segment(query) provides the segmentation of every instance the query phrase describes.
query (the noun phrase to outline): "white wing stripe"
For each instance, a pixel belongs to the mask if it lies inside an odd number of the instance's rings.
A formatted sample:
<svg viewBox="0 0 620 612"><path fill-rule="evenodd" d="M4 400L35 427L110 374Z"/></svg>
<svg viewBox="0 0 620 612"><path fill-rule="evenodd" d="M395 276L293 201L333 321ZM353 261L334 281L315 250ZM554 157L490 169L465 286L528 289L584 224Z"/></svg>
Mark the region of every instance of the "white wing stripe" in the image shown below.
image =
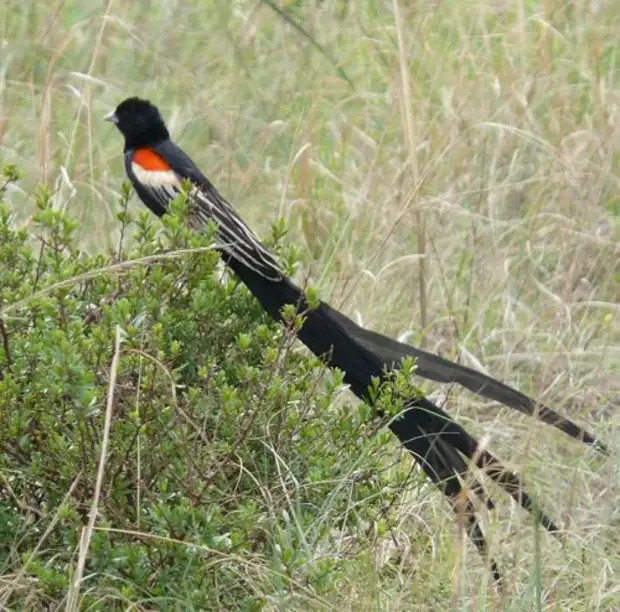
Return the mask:
<svg viewBox="0 0 620 612"><path fill-rule="evenodd" d="M222 246L229 254L238 259L254 271L271 280L281 280L283 275L277 261L271 253L265 249L260 240L240 218L231 206L216 193L210 194L196 187L190 194L197 207L196 213L204 223L209 218L213 219L218 227L220 237L225 239ZM211 194L214 198L215 202L210 198Z"/></svg>

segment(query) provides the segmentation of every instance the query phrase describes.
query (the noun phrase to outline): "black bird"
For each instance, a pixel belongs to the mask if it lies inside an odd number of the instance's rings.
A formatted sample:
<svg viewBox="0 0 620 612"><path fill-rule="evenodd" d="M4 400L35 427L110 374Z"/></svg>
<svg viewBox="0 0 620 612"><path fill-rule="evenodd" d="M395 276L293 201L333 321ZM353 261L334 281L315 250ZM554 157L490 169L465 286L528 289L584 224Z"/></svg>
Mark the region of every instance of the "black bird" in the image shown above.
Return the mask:
<svg viewBox="0 0 620 612"><path fill-rule="evenodd" d="M170 138L167 128L157 108L147 100L132 97L123 101L106 119L116 124L125 139L124 154L126 172L140 199L158 216L165 215L171 201L182 191L183 182L189 180L192 186L189 195L195 220L203 224L213 219L217 227L219 250L225 262L246 285L273 319L282 321L282 306L293 303L304 316L304 323L298 334L299 339L315 354L344 372L344 378L354 393L364 401L371 401L368 393L373 377L385 380L387 372L399 367L404 357L414 357L418 376L439 382L459 384L475 393L537 418L561 430L569 436L607 453L607 448L592 435L574 423L516 390L484 374L363 328L324 302L320 302L317 308L309 309L302 291L283 272L278 262L194 163ZM537 509L519 477L505 468L493 454L484 448L462 427L453 421L445 411L422 396L410 398L402 414L389 423L390 429L414 456L430 479L440 487L458 513L466 518L469 535L480 552L486 557L487 545L475 514L475 509L464 488L463 480L469 480L467 460L473 460L494 481L507 492L527 511L536 512L542 524L551 532L557 534L558 528L548 516ZM480 483L473 481L473 492L490 508L495 507ZM495 561L489 560L495 581L501 580Z"/></svg>

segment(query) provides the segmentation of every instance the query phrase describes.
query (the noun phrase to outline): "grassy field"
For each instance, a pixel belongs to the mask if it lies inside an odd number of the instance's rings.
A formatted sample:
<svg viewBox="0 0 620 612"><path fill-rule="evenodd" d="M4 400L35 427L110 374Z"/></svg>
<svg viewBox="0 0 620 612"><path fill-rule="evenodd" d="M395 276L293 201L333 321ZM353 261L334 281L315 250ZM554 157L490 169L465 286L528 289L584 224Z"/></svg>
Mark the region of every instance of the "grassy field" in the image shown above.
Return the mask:
<svg viewBox="0 0 620 612"><path fill-rule="evenodd" d="M620 365L620 14L612 2L517 1L448 2L388 0L276 1L324 49L322 53L264 2L240 0L38 2L5 0L0 7L0 164L14 163L24 176L8 197L23 222L35 210L31 193L40 182L53 187L55 204L81 220L81 244L90 251L110 248L118 239L117 207L123 175L120 134L101 118L126 96L148 97L160 107L173 136L261 235L276 218L284 217L304 259L299 278L309 277L323 298L366 326L484 370L570 416L614 446L619 429ZM534 531L528 518L506 501L489 522L492 545L507 573L506 594L495 595L471 546L461 547L450 509L437 492L417 489L401 500L399 533L374 546L367 565L359 565L328 599L292 601L291 608L390 610L461 609L620 610L620 474L616 451L608 460L565 440L562 434L455 389L437 396L466 427L488 438L490 446L527 477L546 509L567 528L564 544ZM423 551L415 550L420 531L432 542Z"/></svg>

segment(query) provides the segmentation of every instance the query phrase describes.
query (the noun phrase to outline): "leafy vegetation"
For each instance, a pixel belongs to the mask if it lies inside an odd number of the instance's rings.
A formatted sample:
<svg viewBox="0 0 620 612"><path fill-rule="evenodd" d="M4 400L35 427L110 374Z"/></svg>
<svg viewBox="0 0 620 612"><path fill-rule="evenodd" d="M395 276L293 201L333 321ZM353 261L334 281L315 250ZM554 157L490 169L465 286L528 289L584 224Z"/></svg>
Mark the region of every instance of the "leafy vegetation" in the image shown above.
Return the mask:
<svg viewBox="0 0 620 612"><path fill-rule="evenodd" d="M378 434L367 406L346 404L340 397L341 376L325 369L319 361L292 349L296 319L288 331L268 320L246 290L220 270L209 234L193 234L184 222L182 202L157 233L146 212L134 220L124 209L118 218L134 236L130 250L120 243L115 254L87 256L74 247L77 224L52 208L46 193L40 192L31 234L14 226L7 208L0 211L0 278L3 313L0 395L0 468L6 493L0 502L0 570L20 575L3 604L15 607L62 600L70 587L84 522L92 507L103 443L107 398L111 397L112 422L106 449L104 485L96 505L97 523L89 545L82 606L139 601L146 605L173 605L181 609L259 609L267 600L285 598L292 585L311 600L334 589L349 560L362 552L368 535L384 529L390 514L384 512L398 493L398 468L389 469L388 432ZM120 336L120 360L112 366L116 334Z"/></svg>

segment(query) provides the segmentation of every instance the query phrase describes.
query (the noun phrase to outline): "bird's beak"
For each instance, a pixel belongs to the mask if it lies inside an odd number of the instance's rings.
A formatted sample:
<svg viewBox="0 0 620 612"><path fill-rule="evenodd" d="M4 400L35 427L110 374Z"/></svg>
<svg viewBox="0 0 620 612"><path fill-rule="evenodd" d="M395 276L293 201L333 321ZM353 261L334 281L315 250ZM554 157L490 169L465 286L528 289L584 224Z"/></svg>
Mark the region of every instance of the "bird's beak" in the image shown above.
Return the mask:
<svg viewBox="0 0 620 612"><path fill-rule="evenodd" d="M104 121L113 122L111 123L117 124L118 122L118 118L114 110L103 117Z"/></svg>

